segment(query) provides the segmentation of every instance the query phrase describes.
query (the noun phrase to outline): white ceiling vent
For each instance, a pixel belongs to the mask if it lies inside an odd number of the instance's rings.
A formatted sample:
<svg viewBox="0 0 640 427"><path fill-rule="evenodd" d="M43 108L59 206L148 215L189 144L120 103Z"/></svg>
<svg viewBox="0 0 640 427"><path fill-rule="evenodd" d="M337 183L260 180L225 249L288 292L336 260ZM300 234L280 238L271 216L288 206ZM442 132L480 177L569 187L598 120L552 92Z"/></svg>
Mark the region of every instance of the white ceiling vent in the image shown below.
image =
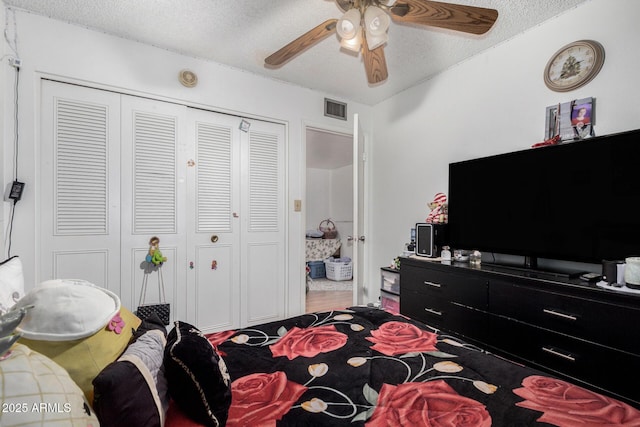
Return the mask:
<svg viewBox="0 0 640 427"><path fill-rule="evenodd" d="M344 120L347 120L347 104L326 98L324 100L324 115L328 117Z"/></svg>

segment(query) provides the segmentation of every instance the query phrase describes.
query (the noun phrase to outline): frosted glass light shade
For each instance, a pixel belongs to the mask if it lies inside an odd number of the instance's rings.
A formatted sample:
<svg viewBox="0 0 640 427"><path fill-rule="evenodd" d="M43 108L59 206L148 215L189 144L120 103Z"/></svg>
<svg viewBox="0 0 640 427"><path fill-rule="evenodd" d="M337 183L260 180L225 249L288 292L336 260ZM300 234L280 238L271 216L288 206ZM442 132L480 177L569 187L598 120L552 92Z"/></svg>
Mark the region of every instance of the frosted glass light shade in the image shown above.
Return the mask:
<svg viewBox="0 0 640 427"><path fill-rule="evenodd" d="M366 39L367 42L367 46L369 50L373 50L382 45L388 41L388 34L384 33L381 34L376 36L367 34Z"/></svg>
<svg viewBox="0 0 640 427"><path fill-rule="evenodd" d="M380 8L376 6L369 6L365 11L364 15L364 19L367 36L379 36L383 34L388 30L390 23L390 18L388 14Z"/></svg>
<svg viewBox="0 0 640 427"><path fill-rule="evenodd" d="M362 45L362 32L361 28L357 28L355 36L349 39L345 38L341 39L340 43L342 47L356 52L359 52Z"/></svg>
<svg viewBox="0 0 640 427"><path fill-rule="evenodd" d="M341 39L351 39L357 36L359 32L361 20L361 16L358 9L353 8L347 11L339 20L336 27L336 30Z"/></svg>

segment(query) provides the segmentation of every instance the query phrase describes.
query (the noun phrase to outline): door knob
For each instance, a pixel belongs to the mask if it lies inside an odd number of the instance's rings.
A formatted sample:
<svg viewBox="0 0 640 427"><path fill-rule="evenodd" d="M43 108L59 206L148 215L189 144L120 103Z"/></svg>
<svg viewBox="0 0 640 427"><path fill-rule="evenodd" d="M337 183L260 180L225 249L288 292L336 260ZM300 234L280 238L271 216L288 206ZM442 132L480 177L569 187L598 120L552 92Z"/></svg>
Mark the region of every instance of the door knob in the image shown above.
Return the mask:
<svg viewBox="0 0 640 427"><path fill-rule="evenodd" d="M212 243L216 243L218 241L219 237L216 235L212 235L210 239Z"/></svg>

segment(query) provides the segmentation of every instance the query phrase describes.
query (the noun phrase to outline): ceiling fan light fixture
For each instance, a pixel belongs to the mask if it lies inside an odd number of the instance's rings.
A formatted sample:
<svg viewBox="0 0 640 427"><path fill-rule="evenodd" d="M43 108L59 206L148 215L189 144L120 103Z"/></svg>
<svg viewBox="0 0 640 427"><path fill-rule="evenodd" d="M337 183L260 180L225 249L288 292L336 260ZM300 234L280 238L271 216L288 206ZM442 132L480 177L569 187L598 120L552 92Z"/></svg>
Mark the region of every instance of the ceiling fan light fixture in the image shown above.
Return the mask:
<svg viewBox="0 0 640 427"><path fill-rule="evenodd" d="M362 45L362 29L357 27L355 36L349 39L343 37L340 42L341 47L355 52L359 52Z"/></svg>
<svg viewBox="0 0 640 427"><path fill-rule="evenodd" d="M358 35L361 23L361 15L359 9L352 8L345 13L337 22L336 30L341 39L352 39Z"/></svg>
<svg viewBox="0 0 640 427"><path fill-rule="evenodd" d="M380 46L384 44L388 41L388 34L384 33L380 35L371 35L367 34L366 37L367 46L370 51L375 49Z"/></svg>
<svg viewBox="0 0 640 427"><path fill-rule="evenodd" d="M390 17L385 11L380 8L376 6L369 6L365 11L364 16L364 20L367 36L378 36L386 33L390 25Z"/></svg>

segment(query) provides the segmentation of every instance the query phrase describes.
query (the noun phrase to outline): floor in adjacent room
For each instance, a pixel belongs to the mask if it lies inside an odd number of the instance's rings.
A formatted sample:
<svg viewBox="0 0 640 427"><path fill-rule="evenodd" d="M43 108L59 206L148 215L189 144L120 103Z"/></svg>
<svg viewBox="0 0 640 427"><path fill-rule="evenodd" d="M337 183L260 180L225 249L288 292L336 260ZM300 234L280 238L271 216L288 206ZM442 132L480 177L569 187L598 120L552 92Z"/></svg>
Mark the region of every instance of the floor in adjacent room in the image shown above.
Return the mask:
<svg viewBox="0 0 640 427"><path fill-rule="evenodd" d="M323 278L321 279L313 279L308 282L309 289L306 295L306 312L327 311L337 309L342 309L353 305L352 281L334 281Z"/></svg>

